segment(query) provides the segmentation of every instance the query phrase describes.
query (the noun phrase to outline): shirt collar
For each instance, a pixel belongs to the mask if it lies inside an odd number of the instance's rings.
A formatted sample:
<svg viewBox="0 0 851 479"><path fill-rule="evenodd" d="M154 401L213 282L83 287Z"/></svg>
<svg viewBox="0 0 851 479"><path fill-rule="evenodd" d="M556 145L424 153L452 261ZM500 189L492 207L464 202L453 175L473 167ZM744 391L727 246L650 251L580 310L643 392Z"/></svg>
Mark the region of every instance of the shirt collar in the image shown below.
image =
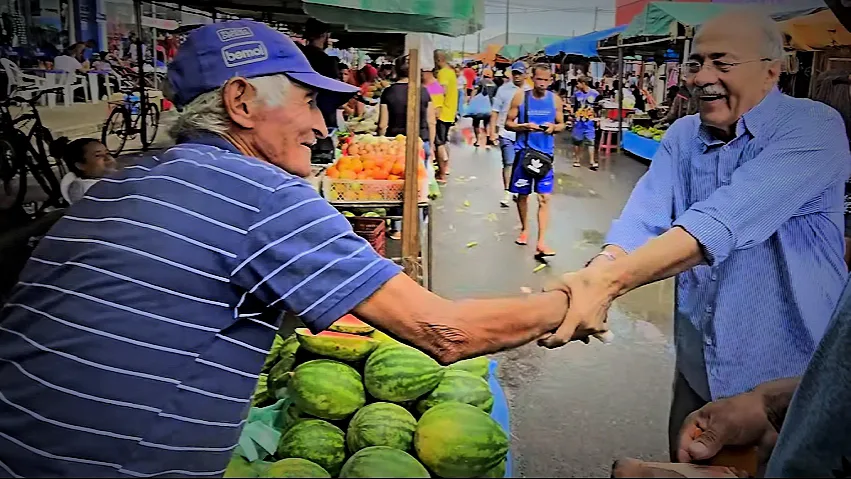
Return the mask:
<svg viewBox="0 0 851 479"><path fill-rule="evenodd" d="M766 131L763 129L773 121L772 116L776 110L776 106L782 95L778 88L774 86L760 103L750 110L743 114L736 124L735 138L742 136L746 131L755 137ZM701 123L698 130L698 137L704 144L707 148L723 144L725 142L714 137L709 129Z"/></svg>
<svg viewBox="0 0 851 479"><path fill-rule="evenodd" d="M177 144L188 143L192 143L212 146L237 154L242 155L242 154L237 147L223 137L219 135L209 132L198 131L184 134L177 138Z"/></svg>

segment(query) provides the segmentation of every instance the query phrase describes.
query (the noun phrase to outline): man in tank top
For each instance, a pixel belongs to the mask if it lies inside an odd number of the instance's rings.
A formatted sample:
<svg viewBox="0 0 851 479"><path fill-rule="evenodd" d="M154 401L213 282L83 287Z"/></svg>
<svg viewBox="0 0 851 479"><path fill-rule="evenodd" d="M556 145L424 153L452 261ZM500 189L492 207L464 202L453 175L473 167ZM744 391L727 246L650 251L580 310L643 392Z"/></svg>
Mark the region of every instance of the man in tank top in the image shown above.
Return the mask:
<svg viewBox="0 0 851 479"><path fill-rule="evenodd" d="M527 149L531 148L552 157L554 153L554 134L565 130L565 126L562 111L563 106L561 98L548 90L553 80L553 72L548 64L536 64L532 70L533 89L528 92L518 91L513 98L505 124L506 129L517 133L515 145L516 154L509 191L518 195L517 205L521 224L521 232L515 242L520 245L526 245L528 241L528 196L534 191L537 195L539 207L538 212L538 234L536 246L536 257L554 256L555 252L546 246L544 238L549 221L549 200L553 189L554 173L551 169L543 178L533 176L524 170L522 160Z"/></svg>

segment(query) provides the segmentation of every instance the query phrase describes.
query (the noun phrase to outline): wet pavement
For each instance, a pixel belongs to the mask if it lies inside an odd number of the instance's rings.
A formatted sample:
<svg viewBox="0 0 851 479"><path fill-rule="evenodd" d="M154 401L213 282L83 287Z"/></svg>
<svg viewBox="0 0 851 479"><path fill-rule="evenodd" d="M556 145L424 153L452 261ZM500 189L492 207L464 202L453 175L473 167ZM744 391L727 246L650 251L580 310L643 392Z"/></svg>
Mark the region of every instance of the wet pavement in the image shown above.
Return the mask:
<svg viewBox="0 0 851 479"><path fill-rule="evenodd" d="M608 477L613 459L625 456L667 461L667 416L673 368L672 323L673 288L671 281L641 288L616 301L609 318L616 337L613 343L572 344L552 352L531 345L499 355L501 380L511 403L512 439L515 477ZM451 177L435 207L434 290L448 298L487 297L521 294L523 289L539 290L549 277L579 268L598 250L612 219L619 213L633 187L648 166L626 156L614 156L609 171L593 172L586 168L574 168L568 160L566 145L557 150L556 172L558 180L552 202L552 217L547 243L558 252L545 269L534 274L534 226L530 233L530 245L523 247L513 244L519 229L515 208L501 209L500 157L497 149L486 150L456 143L451 149ZM531 218L537 206L530 206Z"/></svg>

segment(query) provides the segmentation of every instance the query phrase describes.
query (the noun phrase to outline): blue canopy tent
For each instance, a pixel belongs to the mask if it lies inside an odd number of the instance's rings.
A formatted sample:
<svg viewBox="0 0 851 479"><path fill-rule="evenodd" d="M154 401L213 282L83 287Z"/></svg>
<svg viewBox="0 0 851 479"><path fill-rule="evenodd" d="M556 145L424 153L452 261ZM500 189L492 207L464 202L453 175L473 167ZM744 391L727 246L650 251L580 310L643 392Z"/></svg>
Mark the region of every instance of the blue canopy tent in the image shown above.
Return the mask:
<svg viewBox="0 0 851 479"><path fill-rule="evenodd" d="M562 53L569 55L576 55L591 58L598 57L597 48L598 41L614 36L627 29L627 24L609 29L593 32L587 34L565 39L551 44L545 47L544 51L547 56L556 56Z"/></svg>

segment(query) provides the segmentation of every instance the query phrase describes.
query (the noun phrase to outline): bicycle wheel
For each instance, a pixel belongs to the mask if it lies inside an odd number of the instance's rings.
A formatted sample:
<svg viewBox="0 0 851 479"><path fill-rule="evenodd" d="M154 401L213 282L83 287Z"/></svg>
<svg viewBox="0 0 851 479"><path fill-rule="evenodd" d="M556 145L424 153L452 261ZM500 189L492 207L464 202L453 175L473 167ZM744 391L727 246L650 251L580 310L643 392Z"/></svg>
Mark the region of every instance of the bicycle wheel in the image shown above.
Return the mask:
<svg viewBox="0 0 851 479"><path fill-rule="evenodd" d="M142 143L144 148L148 148L154 141L158 130L160 113L157 104L149 103L145 120L145 138L142 138Z"/></svg>
<svg viewBox="0 0 851 479"><path fill-rule="evenodd" d="M44 152L48 157L50 161L50 146L54 141L51 131L46 127L42 126L37 132L33 142L33 146L38 152L43 146ZM60 179L65 176L68 172L67 168L64 162L61 158L54 158L50 163L58 169L58 176ZM40 141L42 146L37 143Z"/></svg>
<svg viewBox="0 0 851 479"><path fill-rule="evenodd" d="M6 211L20 206L23 202L26 192L26 171L25 164L22 160L22 155L19 148L15 147L14 143L9 140L4 138L0 138L0 211Z"/></svg>
<svg viewBox="0 0 851 479"><path fill-rule="evenodd" d="M130 128L129 116L129 112L124 106L117 106L111 112L102 130L102 142L113 156L118 156L123 149L126 143Z"/></svg>
<svg viewBox="0 0 851 479"><path fill-rule="evenodd" d="M47 157L42 155L32 146L28 145L26 160L26 165L30 173L39 185L46 196L39 210L43 210L45 206L63 207L67 205L61 193L60 182L55 173Z"/></svg>

